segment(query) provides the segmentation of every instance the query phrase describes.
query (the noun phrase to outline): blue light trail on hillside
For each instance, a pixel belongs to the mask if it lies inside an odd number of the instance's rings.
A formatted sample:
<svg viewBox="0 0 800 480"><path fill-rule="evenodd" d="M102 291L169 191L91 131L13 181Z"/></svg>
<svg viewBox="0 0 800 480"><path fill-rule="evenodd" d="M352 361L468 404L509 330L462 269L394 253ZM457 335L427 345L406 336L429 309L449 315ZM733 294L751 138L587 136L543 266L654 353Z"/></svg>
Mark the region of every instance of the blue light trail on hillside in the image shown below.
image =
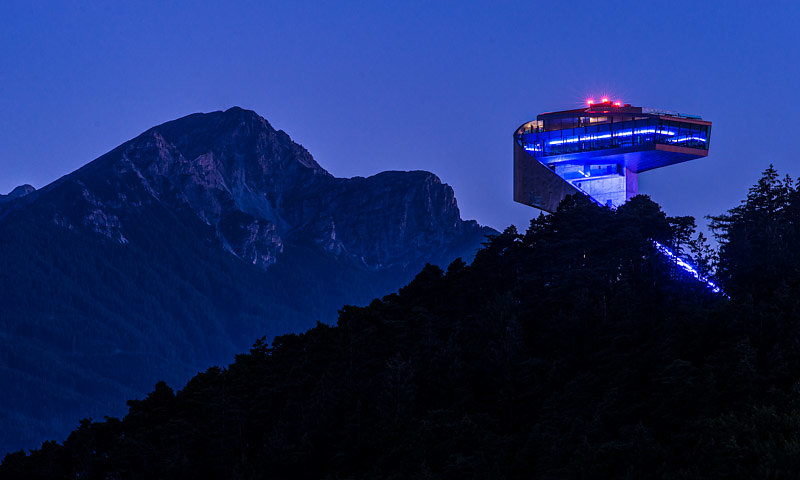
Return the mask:
<svg viewBox="0 0 800 480"><path fill-rule="evenodd" d="M703 283L714 293L726 295L719 286L708 278L700 274L696 268L681 258L664 245L659 242L654 240L653 243L658 251L667 257L691 276L697 280Z"/></svg>
<svg viewBox="0 0 800 480"><path fill-rule="evenodd" d="M665 256L668 260L674 263L690 276L696 280L702 283L711 290L714 294L721 294L726 297L728 296L716 283L709 278L700 274L696 267L695 267L683 259L666 246L658 241L652 240L653 244L658 252ZM575 186L578 190L600 206L606 206L578 186Z"/></svg>

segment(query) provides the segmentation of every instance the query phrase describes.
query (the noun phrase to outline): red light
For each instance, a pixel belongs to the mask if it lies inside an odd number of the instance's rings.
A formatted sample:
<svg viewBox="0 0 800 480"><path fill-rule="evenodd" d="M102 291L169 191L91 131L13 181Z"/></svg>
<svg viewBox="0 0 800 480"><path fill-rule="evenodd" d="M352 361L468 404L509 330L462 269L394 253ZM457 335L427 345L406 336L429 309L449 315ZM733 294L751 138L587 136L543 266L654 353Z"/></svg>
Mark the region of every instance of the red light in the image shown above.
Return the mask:
<svg viewBox="0 0 800 480"><path fill-rule="evenodd" d="M606 97L604 97L601 99L601 103L608 103L609 101L610 100Z"/></svg>
<svg viewBox="0 0 800 480"><path fill-rule="evenodd" d="M593 105L595 103L594 99L588 99L587 102L588 105Z"/></svg>

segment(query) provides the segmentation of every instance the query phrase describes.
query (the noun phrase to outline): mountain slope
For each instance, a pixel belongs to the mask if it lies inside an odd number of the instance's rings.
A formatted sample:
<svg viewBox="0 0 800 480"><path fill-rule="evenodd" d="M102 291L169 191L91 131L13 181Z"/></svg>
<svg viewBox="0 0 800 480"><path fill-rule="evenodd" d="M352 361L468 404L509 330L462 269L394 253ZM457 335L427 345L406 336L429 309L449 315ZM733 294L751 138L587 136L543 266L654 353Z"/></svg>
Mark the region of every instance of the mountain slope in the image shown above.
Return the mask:
<svg viewBox="0 0 800 480"><path fill-rule="evenodd" d="M69 430L80 417L119 413L125 399L146 392L157 379L177 384L208 365L225 362L260 335L271 336L334 320L338 308L347 303L360 303L398 288L426 262L443 264L459 256L470 257L490 230L461 220L452 189L428 172L387 172L368 178L338 179L326 172L305 149L253 112L234 107L226 111L191 115L153 128L46 187L6 201L0 209L0 387L7 394L0 397L0 450L30 447Z"/></svg>

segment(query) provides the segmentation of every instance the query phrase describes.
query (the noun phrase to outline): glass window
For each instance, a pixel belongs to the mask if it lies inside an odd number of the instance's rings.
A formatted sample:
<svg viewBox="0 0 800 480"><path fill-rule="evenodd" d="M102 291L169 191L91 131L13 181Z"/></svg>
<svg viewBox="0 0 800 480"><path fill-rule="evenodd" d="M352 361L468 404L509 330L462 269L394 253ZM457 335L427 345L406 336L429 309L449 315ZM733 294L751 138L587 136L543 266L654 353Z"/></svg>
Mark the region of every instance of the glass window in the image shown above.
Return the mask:
<svg viewBox="0 0 800 480"><path fill-rule="evenodd" d="M610 148L612 147L613 143L610 124L602 124L597 126L598 130L593 142L592 150Z"/></svg>

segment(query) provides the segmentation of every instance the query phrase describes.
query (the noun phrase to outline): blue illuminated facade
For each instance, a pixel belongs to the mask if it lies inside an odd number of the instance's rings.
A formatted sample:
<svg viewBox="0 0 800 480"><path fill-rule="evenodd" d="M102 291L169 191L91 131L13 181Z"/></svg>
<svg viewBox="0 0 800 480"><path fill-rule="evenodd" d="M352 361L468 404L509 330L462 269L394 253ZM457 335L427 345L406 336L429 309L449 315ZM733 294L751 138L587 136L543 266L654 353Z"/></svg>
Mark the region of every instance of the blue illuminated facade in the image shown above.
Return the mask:
<svg viewBox="0 0 800 480"><path fill-rule="evenodd" d="M643 118L643 119L601 124L595 123L548 131L537 126L535 130L533 125L529 125L529 131L521 133L521 140L527 151L534 152L542 157L555 157L592 151L622 148L632 148L648 145L673 145L704 150L708 149L709 125L657 118Z"/></svg>
<svg viewBox="0 0 800 480"><path fill-rule="evenodd" d="M711 123L698 117L605 101L579 109L541 114L536 119L521 126L515 133L514 199L518 202L552 212L566 195L580 192L590 196L601 204L617 207L638 193L638 174L648 170L707 156L710 143Z"/></svg>
<svg viewBox="0 0 800 480"><path fill-rule="evenodd" d="M566 196L579 193L588 196L598 203L614 208L624 203L638 193L638 173L707 156L710 145L711 122L694 116L642 108L603 99L600 103L589 102L586 108L541 114L534 120L520 126L514 134L514 201L552 213ZM655 249L695 279L702 282L715 293L721 293L720 288L711 280L700 275L697 270L662 244L654 241Z"/></svg>

